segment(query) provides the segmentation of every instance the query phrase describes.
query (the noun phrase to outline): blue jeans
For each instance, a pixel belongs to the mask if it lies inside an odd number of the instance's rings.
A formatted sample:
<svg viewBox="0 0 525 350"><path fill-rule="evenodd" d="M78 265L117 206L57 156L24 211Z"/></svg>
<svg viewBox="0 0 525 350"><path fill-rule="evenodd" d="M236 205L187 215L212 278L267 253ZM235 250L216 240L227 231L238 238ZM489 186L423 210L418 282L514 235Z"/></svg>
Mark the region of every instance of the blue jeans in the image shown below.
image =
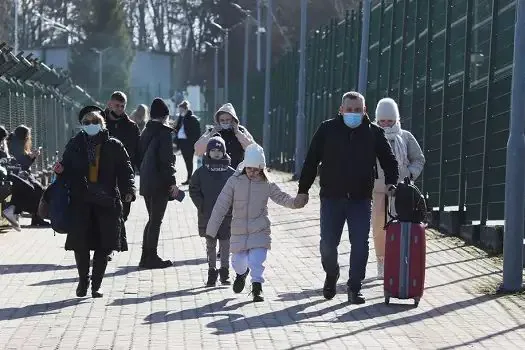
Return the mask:
<svg viewBox="0 0 525 350"><path fill-rule="evenodd" d="M321 205L320 223L321 232L320 251L323 268L327 275L334 276L338 275L339 271L338 256L338 250L345 221L347 222L351 247L350 262L350 268L348 284L350 291L355 292L359 292L363 281L365 277L366 269L369 253L369 234L371 222L371 200L355 200L344 198L339 199L325 198L321 198Z"/></svg>

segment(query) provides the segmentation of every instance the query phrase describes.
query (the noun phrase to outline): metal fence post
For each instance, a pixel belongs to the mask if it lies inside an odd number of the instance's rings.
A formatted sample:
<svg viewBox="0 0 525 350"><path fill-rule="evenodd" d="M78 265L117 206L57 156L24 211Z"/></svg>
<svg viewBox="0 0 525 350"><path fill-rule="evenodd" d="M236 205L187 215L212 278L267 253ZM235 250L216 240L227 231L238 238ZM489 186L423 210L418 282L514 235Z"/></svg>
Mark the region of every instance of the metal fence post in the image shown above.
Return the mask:
<svg viewBox="0 0 525 350"><path fill-rule="evenodd" d="M306 67L306 42L307 20L307 8L308 0L301 0L301 18L300 51L298 83L297 110L296 124L295 167L295 178L299 178L301 172L305 154L306 141L305 114L305 97L306 93L305 89Z"/></svg>
<svg viewBox="0 0 525 350"><path fill-rule="evenodd" d="M265 88L263 134L263 146L265 154L268 160L270 153L270 146L271 124L270 120L271 86L271 76L272 66L271 62L272 58L272 31L273 21L272 17L273 5L273 0L267 0L266 37L266 51L265 74Z"/></svg>
<svg viewBox="0 0 525 350"><path fill-rule="evenodd" d="M369 40L371 8L371 0L363 0L362 17L362 25L361 38L360 53L359 76L358 91L364 96L366 96L367 83L368 75L368 62Z"/></svg>
<svg viewBox="0 0 525 350"><path fill-rule="evenodd" d="M524 137L525 123L525 101L522 96L525 89L525 62L523 58L525 54L525 2L516 0L516 16L514 40L514 54L511 96L511 107L509 137L507 146L506 163L505 206L505 221L503 267L503 283L500 289L501 292L516 292L522 288L523 279L522 275L523 265L524 212L525 208L525 161L525 141ZM515 161L519 158L523 161Z"/></svg>
<svg viewBox="0 0 525 350"><path fill-rule="evenodd" d="M481 185L481 196L480 217L481 225L486 225L488 218L488 193L489 188L488 181L489 163L490 141L491 136L490 125L490 120L492 117L492 106L494 74L495 68L493 63L497 48L497 27L496 29L499 9L499 0L493 0L492 11L492 16L490 36L490 44L488 62L487 90L485 104L486 104L483 146L483 163Z"/></svg>

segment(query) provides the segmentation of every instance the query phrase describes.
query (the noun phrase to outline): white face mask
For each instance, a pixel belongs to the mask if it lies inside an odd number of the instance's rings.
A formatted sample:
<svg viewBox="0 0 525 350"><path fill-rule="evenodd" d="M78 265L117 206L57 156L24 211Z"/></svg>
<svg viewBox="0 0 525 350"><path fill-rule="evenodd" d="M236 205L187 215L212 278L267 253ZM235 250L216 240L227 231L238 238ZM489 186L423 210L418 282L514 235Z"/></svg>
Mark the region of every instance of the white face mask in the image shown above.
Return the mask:
<svg viewBox="0 0 525 350"><path fill-rule="evenodd" d="M88 125L84 125L83 124L82 129L87 135L91 136L94 136L98 134L98 133L102 131L102 128L100 124L92 124Z"/></svg>
<svg viewBox="0 0 525 350"><path fill-rule="evenodd" d="M227 130L231 128L231 123L220 123L220 124L222 128L222 129Z"/></svg>

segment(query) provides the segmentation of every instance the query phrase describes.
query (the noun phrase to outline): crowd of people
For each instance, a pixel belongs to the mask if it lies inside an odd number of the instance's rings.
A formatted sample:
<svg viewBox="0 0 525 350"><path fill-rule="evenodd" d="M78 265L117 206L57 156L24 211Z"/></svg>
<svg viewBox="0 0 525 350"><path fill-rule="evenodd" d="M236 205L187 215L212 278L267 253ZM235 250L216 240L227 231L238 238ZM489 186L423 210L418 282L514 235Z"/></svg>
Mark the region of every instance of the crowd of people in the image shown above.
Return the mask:
<svg viewBox="0 0 525 350"><path fill-rule="evenodd" d="M79 114L80 132L69 141L61 158L53 168L58 177L68 182L70 190L70 211L75 223L68 232L65 249L74 251L79 279L76 295L80 297L86 296L89 288L90 251L94 251L91 279L91 293L94 298L103 297L101 286L106 267L113 251L121 252L127 250L125 225L133 202L137 199L135 175L140 172L140 194L144 199L149 217L143 233L142 253L138 266L146 270L171 267L173 262L160 258L157 251L162 222L169 202L183 197L175 176L175 149L179 150L186 164L188 192L198 214L198 234L205 239L208 268L207 286L215 286L218 279L222 285L230 285L230 261L235 274L232 291L239 293L244 290L247 277L251 277L253 302L263 301L264 266L271 246L271 223L268 212L268 200L290 209L300 209L308 205L310 188L320 174L320 241L321 263L326 275L323 291L325 299L334 298L339 277L338 250L345 222L348 226L351 248L348 287L348 301L354 304L363 304L365 300L361 292L369 254L369 232L372 227L379 277L383 275L386 203L395 190L397 183L405 177L416 179L423 169L425 158L414 136L401 128L398 106L393 99L385 98L377 103L375 123L369 118L364 97L355 91L343 94L339 113L333 118L323 121L313 136L304 164L295 196L283 192L267 173L264 152L245 127L241 126L233 106L228 103L219 108L214 117L214 125L202 134L199 119L193 114L188 101L180 102L177 121L170 123L170 110L162 99L156 98L149 107L140 104L129 118L125 113L127 102L126 94L117 91L110 97L106 110L93 106L84 107ZM22 169L27 169L39 152L31 150L30 131L22 125L10 136L13 154ZM11 203L3 212L8 221L16 221L16 215L35 204L32 199L23 205L13 196ZM6 158L10 158L6 143L7 131L0 129L0 137ZM195 155L203 157L203 165L194 172L193 161ZM37 190L29 176L36 196L43 191L41 187Z"/></svg>

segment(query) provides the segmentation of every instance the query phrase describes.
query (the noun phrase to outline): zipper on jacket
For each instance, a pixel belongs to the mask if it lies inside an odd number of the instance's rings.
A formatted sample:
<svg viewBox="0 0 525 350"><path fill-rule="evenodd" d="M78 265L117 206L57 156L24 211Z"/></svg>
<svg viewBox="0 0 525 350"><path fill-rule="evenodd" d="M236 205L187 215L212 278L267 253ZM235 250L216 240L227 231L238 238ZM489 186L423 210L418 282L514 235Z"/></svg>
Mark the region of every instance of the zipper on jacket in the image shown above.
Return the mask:
<svg viewBox="0 0 525 350"><path fill-rule="evenodd" d="M251 179L247 178L249 179L249 188L248 195L247 208L246 227L246 233L245 244L245 248L248 249L247 245L249 236L249 230L248 232L249 226L249 208L251 193L251 187L252 183Z"/></svg>

